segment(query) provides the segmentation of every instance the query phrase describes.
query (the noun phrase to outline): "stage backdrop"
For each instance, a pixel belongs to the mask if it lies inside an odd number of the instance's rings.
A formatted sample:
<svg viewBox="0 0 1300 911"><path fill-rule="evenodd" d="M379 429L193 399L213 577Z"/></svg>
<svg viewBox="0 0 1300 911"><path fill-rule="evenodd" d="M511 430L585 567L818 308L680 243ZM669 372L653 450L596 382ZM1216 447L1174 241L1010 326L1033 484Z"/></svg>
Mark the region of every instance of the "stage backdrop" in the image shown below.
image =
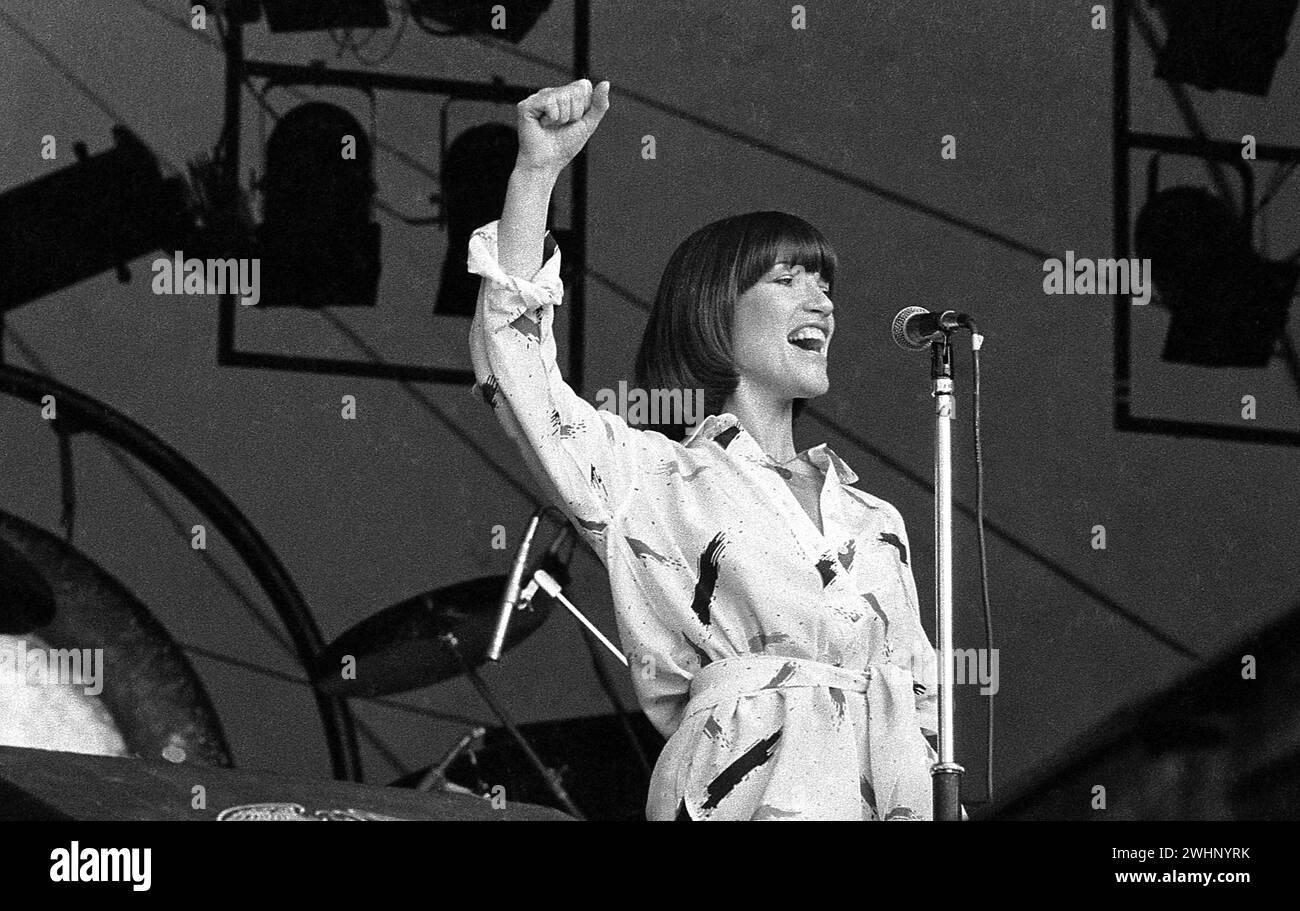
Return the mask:
<svg viewBox="0 0 1300 911"><path fill-rule="evenodd" d="M1111 256L1111 29L1094 29L1090 5L1017 2L987 8L960 1L807 4L806 28L793 28L789 2L595 4L591 76L612 80L612 109L591 145L586 397L631 378L631 362L660 272L677 242L707 221L752 209L786 209L816 222L840 252L831 391L797 427L799 445L829 442L860 476L859 486L894 503L907 519L922 599L932 587L929 363L888 342L889 319L904 305L969 309L985 328L984 415L990 569L999 661L996 788L1013 789L1106 715L1173 682L1296 603L1299 541L1295 449L1118 433L1112 427L1112 306L1110 297L1045 295L1045 259ZM245 511L291 571L329 639L378 609L430 588L507 570L512 552L491 547L495 525L516 545L531 505L466 442L488 451L506 477L532 483L482 399L456 388L216 366L216 299L152 294L148 256L133 263L130 284L105 274L8 314L4 358L100 397L149 427L203 468ZM187 529L202 519L148 472L128 473L101 442L76 437L77 544L130 586L184 644L211 691L238 765L302 775L329 773L320 727L299 669L236 594L270 616L260 592L219 535L194 552ZM223 65L214 28L191 29L187 3L142 0L109 5L14 0L4 10L82 81L77 89L11 28L0 26L0 156L5 190L72 164L74 141L103 152L119 117L173 169L212 146L221 130ZM378 306L333 315L241 309L238 345L253 351L467 367L466 321L431 315L445 250L444 234L382 215L384 257ZM1171 373L1157 363L1163 311L1136 312L1135 400L1143 413L1241 422L1242 396L1255 395L1261 423L1296 427L1300 414L1285 370ZM386 70L544 86L569 80L571 4L558 0L517 48L406 31ZM607 712L575 622L560 613L487 677L521 722ZM377 154L378 195L396 212L427 217L437 166L440 102L415 95L303 92L345 106L384 143L408 155ZM360 718L386 746L364 739L367 779L382 783L437 757L466 727L421 711L491 719L471 686L460 680L399 698L409 708L357 703ZM54 530L60 514L56 439L35 407L0 399L0 504ZM1300 126L1280 105L1300 87L1300 55L1283 59L1271 101L1193 92L1209 133L1297 145ZM246 30L250 57L362 67L325 34L271 37L260 24ZM1134 35L1134 127L1183 134L1178 109ZM974 526L958 513L957 645L982 647ZM958 695L968 799L983 799L985 731L979 686L966 685ZM973 507L968 354L958 353L957 502ZM615 629L603 570L585 553L574 566L574 597L609 634ZM1267 234L1273 254L1298 244L1294 185L1271 203ZM273 124L245 94L243 183L262 169L261 146ZM449 109L451 135L484 120L511 121L512 107L459 103ZM265 100L282 114L303 100L277 88ZM378 32L363 51L378 56L395 34ZM45 136L57 137L57 161L40 157ZM356 420L341 417L346 395L356 396Z"/></svg>

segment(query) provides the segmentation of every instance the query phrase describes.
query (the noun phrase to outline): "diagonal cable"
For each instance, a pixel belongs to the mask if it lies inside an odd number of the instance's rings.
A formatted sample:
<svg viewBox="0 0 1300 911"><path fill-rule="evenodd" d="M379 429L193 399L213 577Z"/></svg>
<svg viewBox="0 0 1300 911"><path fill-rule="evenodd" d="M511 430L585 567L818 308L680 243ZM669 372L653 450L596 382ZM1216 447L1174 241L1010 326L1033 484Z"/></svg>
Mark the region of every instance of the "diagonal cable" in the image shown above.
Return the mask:
<svg viewBox="0 0 1300 911"><path fill-rule="evenodd" d="M105 115L116 122L125 123L125 118L95 92L68 67L20 24L0 7L0 19L30 47L38 53L52 69L86 98Z"/></svg>

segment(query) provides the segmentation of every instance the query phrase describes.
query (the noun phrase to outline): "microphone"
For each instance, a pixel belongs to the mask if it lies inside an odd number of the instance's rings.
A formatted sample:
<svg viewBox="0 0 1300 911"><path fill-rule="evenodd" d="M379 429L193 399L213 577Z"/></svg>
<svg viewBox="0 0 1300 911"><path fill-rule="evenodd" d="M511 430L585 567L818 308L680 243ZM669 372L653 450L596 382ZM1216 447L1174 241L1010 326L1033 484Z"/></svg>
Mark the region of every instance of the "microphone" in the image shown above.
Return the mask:
<svg viewBox="0 0 1300 911"><path fill-rule="evenodd" d="M974 322L969 315L950 310L939 312L933 312L921 307L914 306L905 308L895 316L891 328L891 336L897 345L907 350L924 350L929 344L940 336L960 328L975 330Z"/></svg>
<svg viewBox="0 0 1300 911"><path fill-rule="evenodd" d="M531 517L523 540L518 551L503 595L497 620L487 654L487 658L492 661L499 661L502 652L510 619L520 600L523 571L531 548L531 543L546 507L542 507L535 511Z"/></svg>

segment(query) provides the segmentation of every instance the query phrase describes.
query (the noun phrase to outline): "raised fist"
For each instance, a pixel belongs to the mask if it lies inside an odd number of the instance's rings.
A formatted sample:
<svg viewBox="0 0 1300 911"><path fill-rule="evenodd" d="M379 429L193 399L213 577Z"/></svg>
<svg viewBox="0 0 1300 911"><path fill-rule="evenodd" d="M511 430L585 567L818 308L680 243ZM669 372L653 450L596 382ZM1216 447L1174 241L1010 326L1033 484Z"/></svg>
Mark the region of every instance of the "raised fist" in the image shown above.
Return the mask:
<svg viewBox="0 0 1300 911"><path fill-rule="evenodd" d="M543 88L517 104L517 126L520 141L517 166L558 173L581 151L609 107L609 82L603 81L594 87L588 79L581 79L564 86Z"/></svg>

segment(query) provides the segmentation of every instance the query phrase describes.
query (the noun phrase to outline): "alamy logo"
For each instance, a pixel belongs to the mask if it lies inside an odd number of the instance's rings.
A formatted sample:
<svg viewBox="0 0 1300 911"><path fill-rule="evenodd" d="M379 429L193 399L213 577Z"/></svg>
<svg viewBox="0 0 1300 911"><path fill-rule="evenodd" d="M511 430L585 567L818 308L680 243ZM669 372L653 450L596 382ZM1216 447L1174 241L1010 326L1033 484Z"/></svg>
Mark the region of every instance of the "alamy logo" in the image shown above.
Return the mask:
<svg viewBox="0 0 1300 911"><path fill-rule="evenodd" d="M648 424L655 425L682 424L689 427L698 424L703 417L704 407L704 391L700 389L691 390L675 389L651 389L629 388L626 381L620 381L617 390L603 388L596 393L597 409L616 413L630 425Z"/></svg>
<svg viewBox="0 0 1300 911"><path fill-rule="evenodd" d="M1130 296L1133 304L1144 305L1150 301L1152 288L1150 259L1101 259L1075 258L1074 251L1067 249L1064 260L1054 258L1044 261L1043 270L1047 274L1043 281L1044 294L1094 294L1103 295L1124 294Z"/></svg>
<svg viewBox="0 0 1300 911"><path fill-rule="evenodd" d="M15 685L42 686L68 685L81 686L86 696L98 696L103 690L103 649L72 649L28 648L26 640L18 640L16 646L0 645L0 677L8 677Z"/></svg>
<svg viewBox="0 0 1300 911"><path fill-rule="evenodd" d="M239 295L241 304L248 306L257 304L260 299L260 259L185 259L182 251L175 251L173 259L159 258L152 262L150 271L155 272L151 287L154 294L218 295L230 293Z"/></svg>
<svg viewBox="0 0 1300 911"><path fill-rule="evenodd" d="M971 649L954 648L954 683L959 684L980 684L980 695L996 695L1000 687L999 674L999 649Z"/></svg>
<svg viewBox="0 0 1300 911"><path fill-rule="evenodd" d="M53 862L50 871L50 879L54 882L130 882L134 891L148 891L151 886L151 848L80 848L78 841L72 841L67 849L59 848L52 851L50 857Z"/></svg>

